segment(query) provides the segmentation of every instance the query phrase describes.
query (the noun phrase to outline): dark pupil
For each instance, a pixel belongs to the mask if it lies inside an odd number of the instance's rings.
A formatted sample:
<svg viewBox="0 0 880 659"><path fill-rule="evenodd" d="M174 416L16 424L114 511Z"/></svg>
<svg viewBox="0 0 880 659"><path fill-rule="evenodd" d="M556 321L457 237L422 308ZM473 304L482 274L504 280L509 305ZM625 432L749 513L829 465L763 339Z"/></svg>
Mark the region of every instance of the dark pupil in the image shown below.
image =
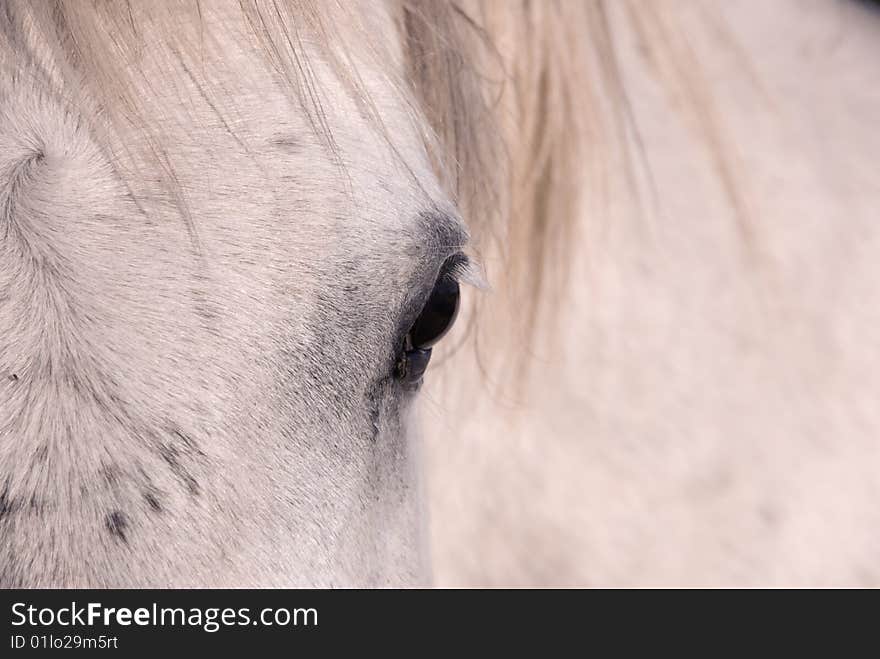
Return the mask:
<svg viewBox="0 0 880 659"><path fill-rule="evenodd" d="M444 274L436 282L428 301L409 333L409 338L413 349L423 349L431 347L441 339L453 325L459 309L459 284L453 277Z"/></svg>

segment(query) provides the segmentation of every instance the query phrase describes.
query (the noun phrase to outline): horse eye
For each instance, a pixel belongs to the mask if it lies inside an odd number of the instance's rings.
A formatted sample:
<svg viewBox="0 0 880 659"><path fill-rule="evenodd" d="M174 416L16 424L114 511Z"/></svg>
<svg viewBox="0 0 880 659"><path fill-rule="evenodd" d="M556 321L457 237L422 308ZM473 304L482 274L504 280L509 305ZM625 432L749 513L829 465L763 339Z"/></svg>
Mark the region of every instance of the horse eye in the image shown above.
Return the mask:
<svg viewBox="0 0 880 659"><path fill-rule="evenodd" d="M448 273L443 273L437 280L426 304L410 330L408 338L408 343L412 349L424 350L431 347L444 337L453 325L459 311L460 294L459 285L456 279Z"/></svg>
<svg viewBox="0 0 880 659"><path fill-rule="evenodd" d="M447 260L442 269L426 303L406 336L404 345L394 369L394 377L402 382L411 386L418 386L429 363L433 346L447 333L454 323L459 310L460 294L459 285L453 273L465 257L458 255Z"/></svg>

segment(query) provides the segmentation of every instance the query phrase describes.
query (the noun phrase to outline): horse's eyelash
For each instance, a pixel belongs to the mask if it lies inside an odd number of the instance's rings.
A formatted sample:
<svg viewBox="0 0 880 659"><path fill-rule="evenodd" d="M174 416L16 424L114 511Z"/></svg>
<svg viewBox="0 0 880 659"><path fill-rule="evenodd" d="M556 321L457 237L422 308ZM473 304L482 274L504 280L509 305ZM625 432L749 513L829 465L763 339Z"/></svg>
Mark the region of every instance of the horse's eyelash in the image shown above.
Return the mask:
<svg viewBox="0 0 880 659"><path fill-rule="evenodd" d="M465 254L460 252L447 259L443 266L441 276L449 276L455 279L461 283L465 283L480 289L488 288L488 286L482 266L475 260Z"/></svg>

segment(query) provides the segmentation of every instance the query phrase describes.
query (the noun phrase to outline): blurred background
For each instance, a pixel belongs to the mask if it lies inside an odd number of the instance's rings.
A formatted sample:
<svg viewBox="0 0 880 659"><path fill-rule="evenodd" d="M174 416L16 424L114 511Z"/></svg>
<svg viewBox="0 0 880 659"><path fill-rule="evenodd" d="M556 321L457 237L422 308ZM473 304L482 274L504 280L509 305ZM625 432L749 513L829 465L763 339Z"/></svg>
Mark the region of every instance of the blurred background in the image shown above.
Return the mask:
<svg viewBox="0 0 880 659"><path fill-rule="evenodd" d="M593 78L580 204L562 256L571 266L553 270L528 336L508 331L523 303L505 284L503 260L490 252L483 255L491 291L466 293L478 301L458 328L460 342L429 381L422 401L435 578L438 585L698 586L703 585L880 585L880 177L880 12L875 4L850 0L665 0L634 2L590 2L595 22L584 28L583 66Z"/></svg>

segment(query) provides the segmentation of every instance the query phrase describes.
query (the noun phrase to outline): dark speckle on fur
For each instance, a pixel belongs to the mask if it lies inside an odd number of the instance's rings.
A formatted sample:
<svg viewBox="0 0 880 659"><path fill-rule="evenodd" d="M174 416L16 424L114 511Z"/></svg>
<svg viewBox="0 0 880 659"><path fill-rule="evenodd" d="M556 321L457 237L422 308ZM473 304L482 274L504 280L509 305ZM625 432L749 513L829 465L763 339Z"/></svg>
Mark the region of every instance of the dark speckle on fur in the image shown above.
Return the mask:
<svg viewBox="0 0 880 659"><path fill-rule="evenodd" d="M16 502L9 497L9 482L7 482L0 491L0 522L7 516L14 512L17 508Z"/></svg>
<svg viewBox="0 0 880 659"><path fill-rule="evenodd" d="M107 529L112 536L123 542L127 543L126 531L128 524L126 516L121 511L113 511L107 515L105 522Z"/></svg>
<svg viewBox="0 0 880 659"><path fill-rule="evenodd" d="M174 446L169 444L161 444L159 447L159 452L163 460L168 464L172 471L181 481L192 495L198 495L200 491L199 484L192 475L181 463L179 459L180 453L178 449Z"/></svg>
<svg viewBox="0 0 880 659"><path fill-rule="evenodd" d="M148 505L150 509L154 512L162 512L162 506L157 497L152 493L148 492L144 494L144 499Z"/></svg>
<svg viewBox="0 0 880 659"><path fill-rule="evenodd" d="M19 380L19 376L16 374L14 373L9 376L9 380L13 382L17 382Z"/></svg>
<svg viewBox="0 0 880 659"><path fill-rule="evenodd" d="M271 140L271 144L284 150L295 151L301 148L301 143L294 135L278 135Z"/></svg>

